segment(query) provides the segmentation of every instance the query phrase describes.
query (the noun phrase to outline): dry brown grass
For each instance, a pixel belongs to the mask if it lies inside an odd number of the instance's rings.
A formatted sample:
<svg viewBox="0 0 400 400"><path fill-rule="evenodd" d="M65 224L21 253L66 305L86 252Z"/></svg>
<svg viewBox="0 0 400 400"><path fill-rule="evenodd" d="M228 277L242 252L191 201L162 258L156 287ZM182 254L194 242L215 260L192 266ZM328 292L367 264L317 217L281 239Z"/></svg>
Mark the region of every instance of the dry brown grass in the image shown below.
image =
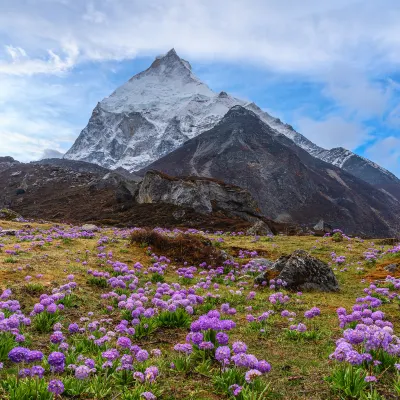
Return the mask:
<svg viewBox="0 0 400 400"><path fill-rule="evenodd" d="M190 264L197 265L203 262L214 265L221 265L225 259L221 251L215 248L210 240L198 235L193 235L179 234L175 236L170 236L148 229L143 229L132 232L131 239L131 244L136 244L150 246L152 250L159 255L164 255L176 262L186 262Z"/></svg>

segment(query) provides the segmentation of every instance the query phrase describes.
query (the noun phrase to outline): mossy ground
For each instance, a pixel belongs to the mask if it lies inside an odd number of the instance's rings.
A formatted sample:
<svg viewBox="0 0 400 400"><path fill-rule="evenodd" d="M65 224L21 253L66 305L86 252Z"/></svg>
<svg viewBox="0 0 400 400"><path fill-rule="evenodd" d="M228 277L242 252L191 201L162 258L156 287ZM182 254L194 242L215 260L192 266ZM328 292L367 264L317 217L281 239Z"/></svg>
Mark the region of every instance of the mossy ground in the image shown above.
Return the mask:
<svg viewBox="0 0 400 400"><path fill-rule="evenodd" d="M389 263L400 259L383 259L375 265L367 266L362 253L372 246L373 240L347 240L337 243L328 238L275 236L272 241L262 239L256 242L249 236L224 236L224 241L217 246L231 254L237 255L237 249L254 250L272 260L298 249L302 249L327 262L331 262L331 252L346 256L347 271L339 272L344 266L338 266L335 272L342 289L337 293L305 293L301 296L292 295L292 300L286 308L300 316L311 307L320 307L322 316L311 322L319 332L315 340L292 341L285 336L285 329L288 325L278 314L270 319L264 333L245 320L247 306L253 306L252 314L257 315L272 308L268 298L272 291L266 288L256 288L256 298L250 302L243 296L236 296L228 291L238 289L238 283L220 284L218 305L227 302L238 311L233 318L238 327L229 334L233 339L246 341L250 351L260 359L266 359L273 367L266 379L271 383L272 399L337 399L337 394L333 393L325 379L335 366L327 357L334 350L334 343L341 335L336 313L338 306L350 309L368 281L384 278L387 274L382 268ZM11 235L0 240L5 246L0 253L0 290L11 288L22 305L22 311L28 314L41 293L50 293L53 288L65 283L67 274L74 274L78 287L75 292L75 304L63 311L63 323L67 325L92 310L99 319L105 316L104 302L100 297L101 293L110 291L88 283L87 268L99 269L96 247L99 234L93 239L55 240L51 243L29 250L30 243L19 242L20 248L16 263L8 262L4 250L13 248L18 240ZM149 349L156 347L162 350L165 368L161 368L160 386L163 391L162 399L223 399L227 397L216 393L211 379L214 371L194 371L182 375L168 369L168 357L175 343L184 342L187 329L160 329L149 337L139 340L139 344ZM114 258L130 266L139 261L145 266L151 265L152 261L145 246L129 244L129 239L120 239L107 245L107 251L113 251ZM49 341L48 335L28 332L30 347L47 352ZM394 303L386 305L384 309L388 320L394 323L395 333L400 331L399 305ZM172 262L165 274L165 281L169 283L177 281L176 269L183 266ZM0 221L2 229L22 229L23 223ZM396 398L391 388L382 386L379 390L389 398ZM11 365L7 364L4 370L0 371L0 380L13 370ZM51 224L32 224L32 228L49 229ZM248 279L245 291L252 290L252 278ZM121 320L117 309L109 317ZM100 233L112 236L112 229ZM33 276L29 282L24 280L27 275ZM250 259L235 258L242 263ZM87 265L82 265L83 259L87 259ZM36 274L44 274L39 280ZM91 253L86 256L86 249Z"/></svg>

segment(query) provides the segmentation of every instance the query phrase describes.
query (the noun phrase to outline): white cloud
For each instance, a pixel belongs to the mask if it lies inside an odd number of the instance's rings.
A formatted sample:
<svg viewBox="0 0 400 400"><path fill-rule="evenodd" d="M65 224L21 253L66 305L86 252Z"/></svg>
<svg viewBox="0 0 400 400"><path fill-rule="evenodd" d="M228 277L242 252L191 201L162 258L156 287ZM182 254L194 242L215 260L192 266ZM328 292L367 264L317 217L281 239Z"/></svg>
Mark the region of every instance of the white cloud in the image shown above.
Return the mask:
<svg viewBox="0 0 400 400"><path fill-rule="evenodd" d="M389 136L377 141L369 147L368 147L366 151L366 155L373 161L386 168L398 175L400 174L400 137Z"/></svg>
<svg viewBox="0 0 400 400"><path fill-rule="evenodd" d="M400 4L394 0L385 0L360 5L360 0L306 1L250 0L246 2L239 0L202 1L160 0L145 2L137 0L57 1L40 0L33 2L18 0L5 0L4 12L0 13L0 25L14 45L36 53L43 49L43 44L61 55L65 38L73 38L81 55L74 62L92 59L96 60L129 58L137 54L155 54L173 47L190 59L202 58L256 62L279 71L314 73L324 71L332 65L345 63L371 68L378 63L382 65L398 63L400 51L400 27L398 23L400 15Z"/></svg>
<svg viewBox="0 0 400 400"><path fill-rule="evenodd" d="M95 24L100 24L106 21L106 15L100 11L96 10L94 5L91 1L87 6L86 11L86 13L82 16L83 20L90 22L97 23Z"/></svg>
<svg viewBox="0 0 400 400"><path fill-rule="evenodd" d="M347 113L355 114L358 118L377 116L381 116L386 110L393 91L393 84L388 80L384 83L371 82L361 69L355 69L351 66L347 65L336 65L327 71L325 78L327 83L322 93L326 96L334 99L338 105L344 108Z"/></svg>
<svg viewBox="0 0 400 400"><path fill-rule="evenodd" d="M6 45L5 47L6 51L11 57L13 61L15 61L22 57L27 57L25 50L19 47L15 47L11 45Z"/></svg>
<svg viewBox="0 0 400 400"><path fill-rule="evenodd" d="M12 61L0 60L0 74L15 75L51 74L64 72L73 67L77 59L79 52L77 46L73 43L64 43L62 50L64 52L63 57L51 50L47 50L47 57L43 59L39 58L29 58L25 50L19 47L6 46L6 51L11 57Z"/></svg>
<svg viewBox="0 0 400 400"><path fill-rule="evenodd" d="M51 149L45 148L40 158L41 159L60 158L62 158L64 154L64 153L54 149Z"/></svg>
<svg viewBox="0 0 400 400"><path fill-rule="evenodd" d="M315 120L307 117L299 118L296 125L298 131L305 135L309 139L321 147L329 149L336 147L344 147L353 150L371 139L371 133L360 124L353 121L348 121L339 116L329 116L321 120Z"/></svg>

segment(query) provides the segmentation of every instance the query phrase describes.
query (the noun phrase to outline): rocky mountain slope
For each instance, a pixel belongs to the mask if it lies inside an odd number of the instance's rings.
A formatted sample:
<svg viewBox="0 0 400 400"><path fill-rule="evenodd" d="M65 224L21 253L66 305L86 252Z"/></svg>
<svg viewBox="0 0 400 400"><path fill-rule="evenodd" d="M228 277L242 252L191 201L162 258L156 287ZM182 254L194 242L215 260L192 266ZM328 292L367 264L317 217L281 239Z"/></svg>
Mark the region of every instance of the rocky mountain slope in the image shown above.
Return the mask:
<svg viewBox="0 0 400 400"><path fill-rule="evenodd" d="M373 187L369 184L341 169L312 156L284 135L279 134L263 121L253 112L240 106L234 106L215 127L186 142L179 148L153 163L140 172L144 173L147 169L156 169L175 176L184 176L195 175L215 178L247 189L255 198L265 216L280 221L293 221L304 224L315 223L321 218L334 226L344 228L348 233L382 236L392 235L397 231L400 221L400 205L397 200Z"/></svg>
<svg viewBox="0 0 400 400"><path fill-rule="evenodd" d="M177 148L186 141L215 126L233 105L240 105L256 113L277 135L283 134L311 155L342 169L386 192L400 200L400 180L388 171L370 161L342 148L327 150L316 145L288 125L273 117L254 104L233 97L225 92L215 93L194 75L188 62L180 58L173 49L164 56L157 58L148 69L136 75L109 96L97 104L88 123L71 148L66 154L64 158L92 162L111 169L122 167L130 171L135 171L146 166Z"/></svg>
<svg viewBox="0 0 400 400"><path fill-rule="evenodd" d="M39 162L26 164L8 160L8 166L0 171L0 209L7 208L20 213L23 217L75 223L90 222L123 226L147 226L192 227L205 229L246 230L256 221L261 220L256 202L247 191L208 179L177 179L157 173L149 172L141 183L142 178L128 174L120 174L93 164L68 160L51 159Z"/></svg>

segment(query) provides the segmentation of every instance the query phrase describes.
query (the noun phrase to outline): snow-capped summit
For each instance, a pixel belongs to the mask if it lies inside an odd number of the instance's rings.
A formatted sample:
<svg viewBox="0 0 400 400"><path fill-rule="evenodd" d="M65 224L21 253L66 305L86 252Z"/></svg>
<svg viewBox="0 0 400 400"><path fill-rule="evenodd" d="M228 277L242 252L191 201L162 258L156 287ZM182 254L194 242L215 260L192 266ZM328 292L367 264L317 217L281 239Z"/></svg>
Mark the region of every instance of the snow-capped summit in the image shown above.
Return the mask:
<svg viewBox="0 0 400 400"><path fill-rule="evenodd" d="M149 68L133 77L96 106L88 123L64 158L86 161L95 163L107 168L115 169L121 167L131 171L136 171L146 166L180 146L186 141L214 127L233 106L239 105L252 111L277 134L283 134L313 156L339 167L393 195L400 200L400 180L391 173L371 162L345 149L326 150L313 143L288 125L264 111L255 104L238 99L225 92L216 93L194 75L189 62L179 57L175 50L171 49L168 53L155 59Z"/></svg>

